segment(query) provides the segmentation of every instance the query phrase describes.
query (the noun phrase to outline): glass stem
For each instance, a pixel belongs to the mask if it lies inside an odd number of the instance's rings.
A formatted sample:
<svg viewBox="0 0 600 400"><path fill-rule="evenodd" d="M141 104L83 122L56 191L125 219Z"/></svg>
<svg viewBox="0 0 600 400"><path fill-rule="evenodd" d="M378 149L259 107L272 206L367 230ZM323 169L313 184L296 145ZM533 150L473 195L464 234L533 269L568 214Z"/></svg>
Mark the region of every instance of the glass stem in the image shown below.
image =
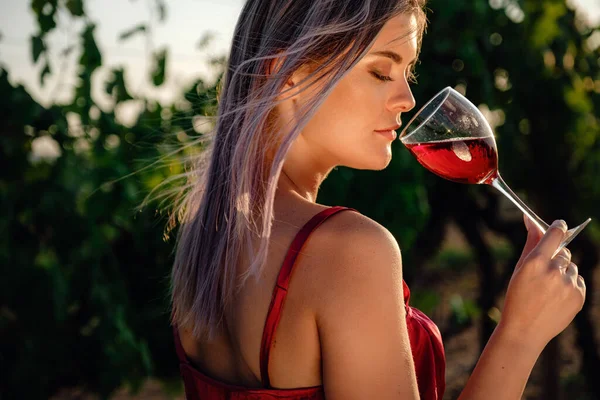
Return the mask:
<svg viewBox="0 0 600 400"><path fill-rule="evenodd" d="M499 172L496 177L491 181L491 186L492 186L507 197L510 200L540 228L544 234L550 226L547 224L539 217L521 200L519 198L502 179Z"/></svg>

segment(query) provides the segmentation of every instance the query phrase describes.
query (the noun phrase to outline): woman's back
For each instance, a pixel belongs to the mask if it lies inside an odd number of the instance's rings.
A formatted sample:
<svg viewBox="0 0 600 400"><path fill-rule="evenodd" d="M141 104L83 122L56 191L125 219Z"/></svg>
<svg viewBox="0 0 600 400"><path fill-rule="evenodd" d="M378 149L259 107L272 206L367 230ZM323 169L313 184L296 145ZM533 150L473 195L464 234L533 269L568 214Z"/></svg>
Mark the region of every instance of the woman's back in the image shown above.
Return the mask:
<svg viewBox="0 0 600 400"><path fill-rule="evenodd" d="M348 292L344 277L335 275L348 268L354 269L343 254L367 251L365 259L374 260L370 266L375 277L382 271L386 277L393 275L394 266L377 262L368 251L379 231L385 228L357 212L339 212L349 209L342 207L331 208L315 205L283 209L296 210L293 215L276 212L277 222L274 225L271 246L263 280L256 284L251 278L226 317L226 325L213 343L196 342L186 332L181 333L184 350L200 371L219 382L247 388L311 389L305 393L319 399L326 392L321 387L324 375L329 379L328 388L340 387L333 383L347 372L350 376L358 371L366 377L362 383L344 384L357 392L366 391L376 397L382 398L377 390L382 388L368 374L380 371L379 377L387 373L392 381L413 369L406 365L407 358L411 363L411 349L420 376L419 389L422 399L440 399L444 389L444 353L436 326L426 316L406 306L406 314L394 308L394 314L384 314L391 311L379 303L391 299L397 291L381 287L387 292L378 295L378 287L371 289L370 302L366 298L363 302L372 304L373 310L367 310L368 315L380 313L384 330L374 324L368 329L380 330L383 337L391 340L372 340L371 334L361 336L361 329L354 328L354 321L345 318L345 312L335 313L339 300L332 297L353 295ZM395 367L389 370L385 360L380 360L377 370L368 367L373 360L368 358L383 349L384 352L390 350L389 343L400 344L385 356ZM399 317L408 326L404 328L412 335L410 345L401 339L398 342L398 331L392 331ZM276 298L286 294L284 308L272 303L273 289L276 288ZM278 285L275 284L280 271L293 266L293 273L287 280L283 271ZM338 356L350 355L351 362L340 362L331 370L332 361L335 366ZM265 327L268 309L272 308L267 325L272 324L273 341L269 338L269 329ZM303 249L294 260L288 259L298 244ZM400 297L397 302L402 305L408 302L408 288L405 286L405 298ZM348 337L355 341L349 348L343 349ZM279 398L290 398L293 392L282 392ZM263 373L261 382L261 354L264 372L268 363L268 374ZM366 264L357 259L356 263L363 272L371 273L360 267ZM402 288L402 280L389 287ZM281 317L278 325L273 325L274 316ZM341 333L330 327L343 326ZM356 241L357 235L365 236L363 241ZM330 368L327 374L321 368ZM398 393L386 392L395 397ZM323 349L323 339L328 345ZM389 238L388 231L382 233Z"/></svg>
<svg viewBox="0 0 600 400"><path fill-rule="evenodd" d="M225 323L214 342L206 343L195 341L187 331L180 332L182 344L188 356L200 370L213 378L226 383L255 388L261 387L260 362L259 357L264 326L275 283L287 252L294 238L302 226L318 213L328 207L317 205L306 205L291 209L282 204L280 208L275 210L276 218L273 224L268 256L263 276L257 284L253 278L249 279L234 303L231 311L225 314ZM314 316L315 304L318 299L317 293L321 289L319 276L325 266L319 264L320 257L298 257L295 264L293 278L277 330L277 336L270 353L269 372L271 386L281 388L292 388L316 386L321 384L320 351L318 334ZM320 255L326 251L328 231L332 229L342 215L338 215L325 223L311 234L303 249L308 253Z"/></svg>

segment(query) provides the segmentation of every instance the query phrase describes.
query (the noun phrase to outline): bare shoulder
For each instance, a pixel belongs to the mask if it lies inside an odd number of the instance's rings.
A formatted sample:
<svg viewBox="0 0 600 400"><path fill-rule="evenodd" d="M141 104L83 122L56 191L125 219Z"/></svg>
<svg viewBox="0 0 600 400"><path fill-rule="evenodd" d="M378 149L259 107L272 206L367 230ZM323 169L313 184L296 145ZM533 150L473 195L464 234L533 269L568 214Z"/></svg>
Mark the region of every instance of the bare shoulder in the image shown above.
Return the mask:
<svg viewBox="0 0 600 400"><path fill-rule="evenodd" d="M375 295L384 290L402 298L402 264L400 248L395 238L388 229L365 215L351 211L344 211L331 218L315 231L316 250L319 255L318 281L319 279L315 309L317 315L329 320L336 317L328 314L336 312L337 304L342 303L349 305L357 301L357 294L361 293L365 296Z"/></svg>
<svg viewBox="0 0 600 400"><path fill-rule="evenodd" d="M387 244L392 244L392 242L397 246L395 239L389 230L374 220L358 212L347 210L337 214L326 222L323 229L319 228L321 232L327 235L332 239L363 239L374 236L379 239L386 239Z"/></svg>
<svg viewBox="0 0 600 400"><path fill-rule="evenodd" d="M401 254L399 246L393 235L384 227L366 216L346 210L332 219L319 235L328 250L323 252L323 259L320 266L321 284L315 314L321 348L324 384L327 398L359 399L364 398L393 399L409 399L418 398L416 380L408 336L403 295Z"/></svg>
<svg viewBox="0 0 600 400"><path fill-rule="evenodd" d="M331 277L344 278L338 274L346 275L350 274L375 273L374 267L379 265L384 266L388 273L393 271L400 272L401 266L401 257L400 248L395 238L389 230L374 220L360 213L351 211L345 211L336 215L316 231L318 239L318 247L322 250L324 265L328 266L322 272L328 274L332 274Z"/></svg>

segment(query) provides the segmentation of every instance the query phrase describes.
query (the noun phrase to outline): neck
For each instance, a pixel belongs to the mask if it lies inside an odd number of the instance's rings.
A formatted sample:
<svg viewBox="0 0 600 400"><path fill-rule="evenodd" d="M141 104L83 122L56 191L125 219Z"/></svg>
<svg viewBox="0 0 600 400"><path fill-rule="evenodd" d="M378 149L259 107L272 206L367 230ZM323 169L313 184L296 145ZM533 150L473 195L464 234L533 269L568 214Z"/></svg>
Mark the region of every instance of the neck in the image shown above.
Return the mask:
<svg viewBox="0 0 600 400"><path fill-rule="evenodd" d="M292 145L284 160L280 176L278 182L278 191L301 198L310 203L316 203L317 196L320 186L334 167L334 164L326 161L328 157L316 153L306 142L301 134Z"/></svg>
<svg viewBox="0 0 600 400"><path fill-rule="evenodd" d="M319 188L326 176L326 174L318 174L306 176L299 174L291 168L287 168L284 164L279 178L278 191L282 194L288 194L296 197L300 197L305 200L312 203L316 203Z"/></svg>

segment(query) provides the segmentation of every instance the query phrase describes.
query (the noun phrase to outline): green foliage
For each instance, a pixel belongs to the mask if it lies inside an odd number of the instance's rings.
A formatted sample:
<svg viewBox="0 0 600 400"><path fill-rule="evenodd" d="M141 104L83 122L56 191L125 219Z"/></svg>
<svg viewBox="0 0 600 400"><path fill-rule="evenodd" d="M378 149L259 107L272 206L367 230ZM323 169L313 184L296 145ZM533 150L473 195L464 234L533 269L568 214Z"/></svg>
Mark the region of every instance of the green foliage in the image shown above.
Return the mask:
<svg viewBox="0 0 600 400"><path fill-rule="evenodd" d="M33 62L36 64L40 56L45 50L45 45L40 35L36 36L35 35L31 37L31 45Z"/></svg>
<svg viewBox="0 0 600 400"><path fill-rule="evenodd" d="M164 0L155 0L155 4L158 14L158 20L163 23L166 19L167 15L167 8L165 3Z"/></svg>
<svg viewBox="0 0 600 400"><path fill-rule="evenodd" d="M171 246L164 242L158 220L152 213L133 214L133 207L141 202L145 189L142 182L132 181L104 184L111 179L139 169L134 159L157 157L156 149L123 149L121 145L107 145L112 134L123 140L127 130L114 122L114 116L103 118L76 135L68 129L64 111L59 107L45 109L38 105L20 88L11 88L3 70L0 85L7 95L1 108L5 123L15 127L10 137L5 137L2 157L10 174L2 178L2 205L7 212L2 221L2 230L12 234L3 236L0 246L4 271L1 285L3 312L0 322L2 330L2 354L15 367L9 369L11 388L25 398L44 398L63 385L84 384L90 389L106 394L125 381L136 387L146 375L164 373L165 366L154 364L155 357L169 360L170 340L165 286ZM57 160L29 162L28 158L34 141L48 136L62 145L63 153ZM42 372L46 378L38 385L27 385L31 376ZM16 132L28 126L34 130L31 136ZM158 172L149 172L139 177L149 179ZM23 110L8 114L6 110Z"/></svg>
<svg viewBox="0 0 600 400"><path fill-rule="evenodd" d="M46 76L50 74L51 72L50 67L48 62L46 62L40 74L40 85L42 85L43 86Z"/></svg>
<svg viewBox="0 0 600 400"><path fill-rule="evenodd" d="M112 79L107 82L105 88L106 93L112 96L115 104L117 104L134 98L128 93L125 83L124 76L124 72L123 68L117 68L112 71Z"/></svg>
<svg viewBox="0 0 600 400"><path fill-rule="evenodd" d="M461 271L467 269L475 260L474 254L470 251L461 249L448 249L440 252L433 258L431 267L432 269Z"/></svg>
<svg viewBox="0 0 600 400"><path fill-rule="evenodd" d="M67 0L65 5L70 12L72 16L77 17L82 17L84 14L83 4L83 0Z"/></svg>
<svg viewBox="0 0 600 400"><path fill-rule="evenodd" d="M560 40L561 32L561 28L559 24L559 18L563 16L567 13L567 8L564 2L555 2L544 2L542 15L533 26L533 30L531 38L533 47L538 48L544 48L548 46L558 39Z"/></svg>
<svg viewBox="0 0 600 400"><path fill-rule="evenodd" d="M20 86L10 85L7 72L0 68L0 113L2 117L0 141L0 163L4 172L0 181L0 205L6 211L0 219L0 262L3 278L0 282L0 349L4 363L10 365L3 378L2 394L9 398L47 398L60 388L76 385L104 395L125 384L135 389L150 375L169 377L177 374L169 322L168 277L173 245L164 239L165 218L151 209L135 211L152 188L169 176L181 170L175 159L163 157L174 149L166 138L184 129L193 133L192 116L208 113L217 89L198 80L187 90L189 102L165 108L148 100L135 126L128 128L118 123L112 111L103 111L92 98L91 76L103 64L102 55L95 41L95 24L86 18L81 1L57 2L33 1L32 8L38 16L41 33L32 38L32 58L34 62L47 56L44 38L55 26L48 21L63 5L73 17L84 21L80 36L79 74L72 103L43 108ZM123 68L115 68L104 88L112 96L114 107L133 98L127 89ZM49 158L33 158L32 148L44 141L59 149L57 154ZM165 50L159 56L153 83L164 83L167 59ZM143 169L153 160L161 160L153 168ZM41 79L49 73L49 68L42 68ZM63 51L64 57L75 49L71 47ZM33 375L39 382L35 385L29 384Z"/></svg>
<svg viewBox="0 0 600 400"><path fill-rule="evenodd" d="M450 304L452 312L451 323L459 326L471 323L473 319L477 317L481 312L478 306L472 301L463 299L461 295L454 295L450 300Z"/></svg>
<svg viewBox="0 0 600 400"><path fill-rule="evenodd" d="M37 18L37 22L40 30L43 34L47 33L51 31L56 27L55 16L57 10L58 4L58 0L31 0L31 8Z"/></svg>
<svg viewBox="0 0 600 400"><path fill-rule="evenodd" d="M166 48L159 51L154 54L154 65L151 74L152 81L155 86L159 86L163 84L165 80L165 76L167 59L167 50Z"/></svg>
<svg viewBox="0 0 600 400"><path fill-rule="evenodd" d="M123 32L119 35L119 40L124 41L128 39L136 34L141 33L145 33L147 32L147 28L146 24L142 23L134 27Z"/></svg>
<svg viewBox="0 0 600 400"><path fill-rule="evenodd" d="M93 71L102 65L102 57L100 52L97 46L94 36L95 24L91 23L87 23L85 27L83 32L81 36L83 43L82 42L83 51L79 63L80 65L84 66L91 71Z"/></svg>
<svg viewBox="0 0 600 400"><path fill-rule="evenodd" d="M441 301L440 294L432 290L420 290L418 291L411 291L410 305L417 308L421 311L427 315L431 316L436 308L438 307Z"/></svg>

